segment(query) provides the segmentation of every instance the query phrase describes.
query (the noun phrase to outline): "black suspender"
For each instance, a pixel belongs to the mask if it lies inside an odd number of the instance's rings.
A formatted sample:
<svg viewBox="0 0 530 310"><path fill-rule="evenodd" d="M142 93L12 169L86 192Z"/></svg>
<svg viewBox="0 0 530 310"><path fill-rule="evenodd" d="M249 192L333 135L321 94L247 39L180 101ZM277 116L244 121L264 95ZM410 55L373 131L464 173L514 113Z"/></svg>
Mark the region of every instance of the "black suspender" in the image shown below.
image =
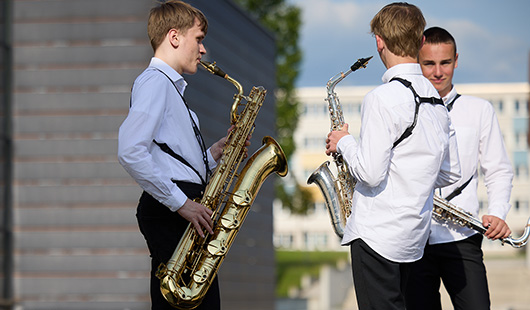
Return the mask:
<svg viewBox="0 0 530 310"><path fill-rule="evenodd" d="M411 90L414 96L415 100L415 113L413 122L404 132L394 143L392 148L395 148L398 144L411 135L414 128L416 126L419 109L421 103L439 104L443 105L442 99L434 97L420 97L416 92L412 86L412 83L407 80L395 77L390 80L390 82L395 80L401 82L403 85Z"/></svg>
<svg viewBox="0 0 530 310"><path fill-rule="evenodd" d="M473 174L467 181L460 186L454 189L452 193L445 197L446 200L449 201L455 197L461 194L461 193L471 181L473 178ZM451 111L455 102L461 95L459 94L457 94L450 103L446 106L449 112L450 111Z"/></svg>
<svg viewBox="0 0 530 310"><path fill-rule="evenodd" d="M187 161L181 156L177 154L165 143L160 143L155 140L152 141L161 148L161 150L178 160L187 166L195 172L201 180L202 185L206 185L206 182L197 170Z"/></svg>
<svg viewBox="0 0 530 310"><path fill-rule="evenodd" d="M423 103L439 104L444 105L442 99L434 97L420 97L416 92L412 86L412 83L402 78L394 77L389 81L393 81L395 80L401 82L403 85L411 90L415 98L415 102L416 104L415 109L415 113L413 122L405 131L399 139L394 142L393 147L394 148L402 141L406 138L412 134L412 129L416 126L419 108L422 102ZM471 178L461 185L453 190L453 192L444 198L448 201L459 195L470 182L474 178L471 175ZM452 110L454 103L460 96L458 93L453 100L446 106L449 112Z"/></svg>
<svg viewBox="0 0 530 310"><path fill-rule="evenodd" d="M473 178L473 174L471 177L471 178L460 186L454 189L452 193L445 197L445 200L449 201L460 194L466 186L470 183Z"/></svg>
<svg viewBox="0 0 530 310"><path fill-rule="evenodd" d="M451 111L455 102L461 95L459 94L457 94L453 100L446 106L449 112L450 111Z"/></svg>
<svg viewBox="0 0 530 310"><path fill-rule="evenodd" d="M175 153L168 145L164 143L160 143L154 140L152 141L161 148L161 150L178 160L193 170L199 177L203 185L206 185L206 182L211 173L208 162L207 154L207 150L202 136L192 116L188 105L185 99L177 88L176 86L168 75L159 69L157 67L157 70L166 76L174 87L177 92L180 96L184 103L188 111L194 133L202 152L204 165L205 165L207 175L205 180L196 169L189 164L183 157Z"/></svg>

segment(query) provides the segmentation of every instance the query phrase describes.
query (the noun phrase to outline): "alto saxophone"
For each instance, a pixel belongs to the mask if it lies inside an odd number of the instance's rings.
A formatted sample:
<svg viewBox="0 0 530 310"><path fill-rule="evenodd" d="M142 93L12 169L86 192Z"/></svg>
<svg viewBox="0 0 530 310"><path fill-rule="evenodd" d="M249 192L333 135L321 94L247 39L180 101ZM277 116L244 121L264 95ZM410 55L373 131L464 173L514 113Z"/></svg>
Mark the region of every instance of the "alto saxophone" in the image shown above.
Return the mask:
<svg viewBox="0 0 530 310"><path fill-rule="evenodd" d="M242 86L216 66L215 62L212 64L202 61L201 65L213 74L220 76L232 83L239 91L234 96L234 102L231 109L231 122L235 127L228 135L219 164L206 187L204 195L200 203L213 211L212 218L214 223L213 234L206 233L204 238L200 237L193 225L189 225L167 264L161 264L157 273L160 283L160 287L163 297L174 307L180 309L194 309L201 303L233 242L262 184L269 175L275 172L280 176L285 176L288 170L286 158L279 144L271 137L264 137L262 146L250 157L240 173L237 173L239 165L245 158L245 142L254 129L254 123L267 91L261 86L251 88L250 96L244 96Z"/></svg>
<svg viewBox="0 0 530 310"><path fill-rule="evenodd" d="M333 159L337 168L337 177L335 178L329 167L330 162L326 161L316 170L311 175L307 180L307 184L315 183L319 188L324 198L330 217L334 231L341 239L344 234L344 228L346 223L346 219L351 213L351 206L354 189L356 181L350 172L346 162L342 158L341 154L335 153ZM345 124L341 105L338 97L334 91L335 86L347 76L353 72L360 68L365 68L371 57L358 59L350 68L346 73L341 72L330 79L327 83L327 99L331 122L331 131L340 130Z"/></svg>
<svg viewBox="0 0 530 310"><path fill-rule="evenodd" d="M449 202L448 200L442 198L435 194L433 200L433 209L432 218L445 225L452 224L473 229L484 235L488 228L483 226L480 220L476 219L473 215ZM515 239L511 237L503 238L498 239L504 244L507 243L515 248L519 248L525 246L530 235L530 218L529 218L525 227L524 226L524 231L521 237Z"/></svg>

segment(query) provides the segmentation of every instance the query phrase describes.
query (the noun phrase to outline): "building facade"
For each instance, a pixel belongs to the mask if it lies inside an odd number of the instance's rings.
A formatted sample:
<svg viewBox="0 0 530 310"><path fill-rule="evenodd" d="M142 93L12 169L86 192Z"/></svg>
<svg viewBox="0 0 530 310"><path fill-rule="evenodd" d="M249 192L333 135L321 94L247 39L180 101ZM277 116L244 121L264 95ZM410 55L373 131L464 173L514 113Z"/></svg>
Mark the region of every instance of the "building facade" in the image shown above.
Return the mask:
<svg viewBox="0 0 530 310"><path fill-rule="evenodd" d="M512 207L506 220L513 232L513 237L519 237L530 215L530 193L529 154L526 136L528 129L528 104L530 88L529 83L506 83L504 84L465 84L455 85L459 93L483 98L491 102L496 111L509 155L512 162L515 174L511 198ZM298 127L295 133L296 149L290 168L299 184L305 184L309 176L324 162L333 159L325 155L325 140L330 128L330 121L325 87L298 88L298 97L301 103L301 115ZM313 184L307 187L312 192L315 199L315 206L307 216L292 215L279 204L275 206L275 246L282 248L304 250L347 250L340 243L332 228L329 215L322 196L317 186ZM355 86L339 87L335 90L341 102L344 118L349 125L349 131L354 137L359 137L361 103L365 94L375 87ZM479 199L482 211L487 210L487 192L482 180L479 184ZM498 249L501 243L485 241L485 248Z"/></svg>

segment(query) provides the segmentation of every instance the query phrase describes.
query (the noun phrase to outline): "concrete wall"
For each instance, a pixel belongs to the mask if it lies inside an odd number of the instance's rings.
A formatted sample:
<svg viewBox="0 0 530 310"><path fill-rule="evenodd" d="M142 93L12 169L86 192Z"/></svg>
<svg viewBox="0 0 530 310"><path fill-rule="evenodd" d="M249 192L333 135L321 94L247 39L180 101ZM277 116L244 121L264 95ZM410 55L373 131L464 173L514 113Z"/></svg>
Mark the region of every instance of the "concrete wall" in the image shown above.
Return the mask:
<svg viewBox="0 0 530 310"><path fill-rule="evenodd" d="M146 33L147 14L154 1L146 0L44 0L40 1L16 0L14 4L14 43L15 221L15 292L19 309L132 309L149 309L148 276L150 265L146 245L136 225L135 210L141 190L116 161L117 129L128 112L130 87L135 78L147 65L152 55ZM211 60L215 60L229 74L241 82L247 94L253 84L263 85L270 92L258 117L251 151L258 149L263 135L274 135L274 38L229 0L210 2L203 0L191 3L203 11L210 21L209 33L204 42ZM269 178L264 185L220 271L223 309L272 309L274 302L274 253L272 243L272 220L273 178ZM186 78L189 83L186 96L191 108L198 113L206 143L211 144L224 134L229 125L229 112L235 88L228 82L201 70L196 75Z"/></svg>

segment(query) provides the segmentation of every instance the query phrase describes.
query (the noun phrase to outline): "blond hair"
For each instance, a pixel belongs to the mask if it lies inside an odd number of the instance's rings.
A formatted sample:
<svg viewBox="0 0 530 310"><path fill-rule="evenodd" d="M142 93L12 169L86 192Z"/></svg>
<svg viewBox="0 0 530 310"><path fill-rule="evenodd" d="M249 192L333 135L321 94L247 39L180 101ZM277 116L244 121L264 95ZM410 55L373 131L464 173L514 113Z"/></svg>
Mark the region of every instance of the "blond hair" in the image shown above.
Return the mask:
<svg viewBox="0 0 530 310"><path fill-rule="evenodd" d="M403 2L398 3L393 3L385 6L375 15L370 24L372 34L380 36L385 42L388 49L394 54L398 56L408 56L416 58L422 45L423 31L426 25L426 22L420 9L414 5Z"/></svg>
<svg viewBox="0 0 530 310"><path fill-rule="evenodd" d="M172 0L161 3L150 10L148 22L148 34L151 45L154 51L159 47L167 34L172 28L180 31L185 32L195 25L195 20L198 20L201 29L206 35L208 27L208 21L201 11L182 1Z"/></svg>

